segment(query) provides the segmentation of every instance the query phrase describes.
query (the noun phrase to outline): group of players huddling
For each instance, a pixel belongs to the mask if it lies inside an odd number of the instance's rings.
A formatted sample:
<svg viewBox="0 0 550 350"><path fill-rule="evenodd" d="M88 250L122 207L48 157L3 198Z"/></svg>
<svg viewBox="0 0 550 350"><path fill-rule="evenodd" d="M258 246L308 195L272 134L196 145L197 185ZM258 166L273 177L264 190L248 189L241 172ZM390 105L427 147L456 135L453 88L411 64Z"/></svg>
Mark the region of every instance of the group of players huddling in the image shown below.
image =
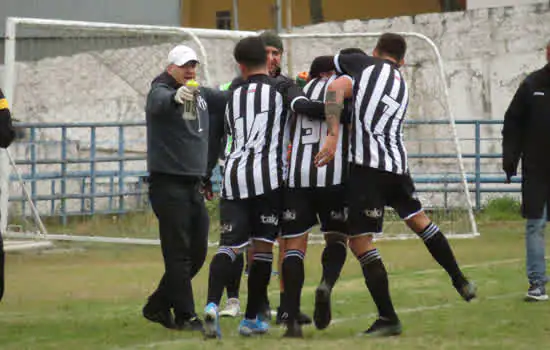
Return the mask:
<svg viewBox="0 0 550 350"><path fill-rule="evenodd" d="M348 246L360 263L367 287L380 315L364 333L371 336L388 336L401 334L402 327L391 300L387 273L380 254L373 244L373 235L382 233L384 208L390 206L422 240L433 257L448 273L454 287L465 301L469 301L476 296L476 287L462 273L445 236L423 211L409 172L403 136L403 125L409 99L407 85L399 69L404 63L406 43L403 37L388 32L380 37L371 56L356 48L345 49L334 55L314 58L303 90L292 80L281 75L273 54L281 55L282 48L273 34L242 39L233 51L242 75L226 87L231 93L226 108L224 133L229 140L226 148L220 206L222 230L218 250L210 264L207 304L204 313L206 337L221 337L219 305L225 288L236 278L235 264L242 266L242 251L249 246L248 297L245 313L237 331L243 336L268 333L267 291L272 272L273 244L279 239L281 255L280 271L283 289L278 319L286 326L285 337L302 337L302 326L309 319L299 311L304 277L304 263L308 234L315 225L320 223L326 244L322 256L322 278L315 294L314 324L319 329L325 329L331 323L331 294L345 262ZM286 153L289 142L292 150Z"/></svg>

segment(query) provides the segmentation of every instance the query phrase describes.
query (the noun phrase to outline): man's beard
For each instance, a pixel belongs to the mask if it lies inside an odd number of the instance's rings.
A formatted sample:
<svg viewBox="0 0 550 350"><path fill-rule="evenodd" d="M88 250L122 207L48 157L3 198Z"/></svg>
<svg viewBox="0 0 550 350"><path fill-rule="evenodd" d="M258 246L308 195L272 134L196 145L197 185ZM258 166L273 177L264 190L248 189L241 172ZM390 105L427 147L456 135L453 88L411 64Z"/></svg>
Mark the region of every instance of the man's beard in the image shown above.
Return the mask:
<svg viewBox="0 0 550 350"><path fill-rule="evenodd" d="M270 74L272 77L276 77L280 75L281 75L281 68L280 66L276 66L270 73Z"/></svg>

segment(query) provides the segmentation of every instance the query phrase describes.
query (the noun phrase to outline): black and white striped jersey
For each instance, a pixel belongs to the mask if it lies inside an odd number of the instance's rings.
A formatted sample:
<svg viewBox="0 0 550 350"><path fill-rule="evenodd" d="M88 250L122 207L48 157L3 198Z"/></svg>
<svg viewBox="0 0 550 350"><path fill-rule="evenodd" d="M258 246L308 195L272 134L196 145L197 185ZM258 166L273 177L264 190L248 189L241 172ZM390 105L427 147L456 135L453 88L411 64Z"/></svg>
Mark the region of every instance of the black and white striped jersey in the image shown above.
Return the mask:
<svg viewBox="0 0 550 350"><path fill-rule="evenodd" d="M286 148L289 142L290 130L286 126L289 112L299 99L306 99L299 88L289 89L280 85L277 80L263 75L255 75L233 91L226 108L226 132L232 137L232 142L227 148L222 185L222 197L226 199L243 199L259 196L280 187L287 175Z"/></svg>
<svg viewBox="0 0 550 350"><path fill-rule="evenodd" d="M403 139L403 124L409 100L407 85L397 66L392 62L358 54L335 56L335 64L338 72L354 77L353 100L353 126L350 136L350 150L349 159L352 163L398 174L408 173L407 154Z"/></svg>
<svg viewBox="0 0 550 350"><path fill-rule="evenodd" d="M321 168L316 167L313 160L315 156L320 150L325 141L328 131L328 127L323 118L312 118L302 114L297 114L294 135L292 139L292 147L290 159L290 169L288 182L288 186L292 188L326 187L343 183L347 172L348 126L342 126L340 130L336 153L333 161ZM327 86L339 76L335 75L329 79L327 78L317 78L312 80L304 87L304 91L309 100L325 102ZM350 106L346 104L346 109L343 111L342 120L350 120L349 114L351 113Z"/></svg>

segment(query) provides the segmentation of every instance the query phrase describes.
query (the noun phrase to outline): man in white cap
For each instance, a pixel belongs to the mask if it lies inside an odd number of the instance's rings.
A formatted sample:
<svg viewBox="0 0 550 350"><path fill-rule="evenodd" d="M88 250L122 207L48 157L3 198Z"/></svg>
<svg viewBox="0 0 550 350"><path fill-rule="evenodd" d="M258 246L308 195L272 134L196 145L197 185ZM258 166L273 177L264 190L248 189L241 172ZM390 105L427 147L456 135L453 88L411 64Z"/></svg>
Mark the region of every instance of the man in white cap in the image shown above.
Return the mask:
<svg viewBox="0 0 550 350"><path fill-rule="evenodd" d="M147 97L146 110L147 138L147 160L149 175L149 196L153 210L159 221L159 231L165 271L161 281L143 309L143 316L150 321L159 323L166 328L184 330L203 330L202 322L196 317L191 281L203 265L206 256L209 221L203 198L212 199L210 175L219 154L221 145L219 141L222 136L215 133L223 133L223 118L226 102L226 93L198 86L195 80L199 60L194 50L184 45L178 45L168 54L168 65L164 72L154 79ZM209 138L214 141L209 147Z"/></svg>

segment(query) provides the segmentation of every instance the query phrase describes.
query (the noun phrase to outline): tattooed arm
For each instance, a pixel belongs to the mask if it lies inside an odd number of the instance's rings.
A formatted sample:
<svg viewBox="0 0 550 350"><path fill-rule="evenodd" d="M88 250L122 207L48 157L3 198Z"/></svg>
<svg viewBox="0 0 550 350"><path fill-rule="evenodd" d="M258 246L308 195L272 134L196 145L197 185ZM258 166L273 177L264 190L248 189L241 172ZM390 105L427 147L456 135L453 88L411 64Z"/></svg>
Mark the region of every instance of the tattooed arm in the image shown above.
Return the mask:
<svg viewBox="0 0 550 350"><path fill-rule="evenodd" d="M328 135L320 151L316 156L315 161L316 166L320 167L324 166L333 160L335 154L338 141L338 136L340 125L340 118L344 105L344 99L352 96L352 82L350 78L345 76L334 80L328 87L325 102L325 109L326 121L328 128Z"/></svg>

